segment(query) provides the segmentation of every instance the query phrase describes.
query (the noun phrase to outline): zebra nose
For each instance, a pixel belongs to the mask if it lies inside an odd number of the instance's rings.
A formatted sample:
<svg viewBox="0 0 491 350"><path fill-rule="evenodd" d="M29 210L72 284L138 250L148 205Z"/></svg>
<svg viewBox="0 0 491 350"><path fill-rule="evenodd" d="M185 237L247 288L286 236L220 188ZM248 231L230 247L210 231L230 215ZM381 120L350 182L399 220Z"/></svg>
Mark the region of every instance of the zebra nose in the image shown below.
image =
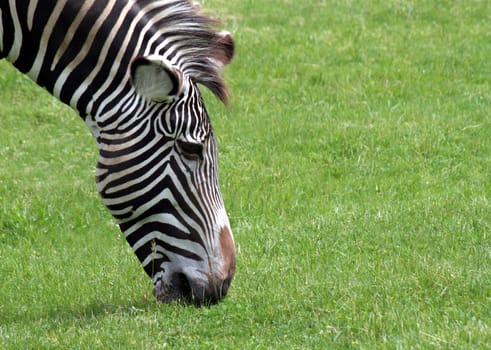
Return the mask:
<svg viewBox="0 0 491 350"><path fill-rule="evenodd" d="M226 279L220 280L211 279L207 281L189 276L182 272L178 273L175 273L172 277L166 293L159 297L162 301L183 300L194 304L197 306L210 305L215 304L225 297L228 291L232 278L228 277Z"/></svg>

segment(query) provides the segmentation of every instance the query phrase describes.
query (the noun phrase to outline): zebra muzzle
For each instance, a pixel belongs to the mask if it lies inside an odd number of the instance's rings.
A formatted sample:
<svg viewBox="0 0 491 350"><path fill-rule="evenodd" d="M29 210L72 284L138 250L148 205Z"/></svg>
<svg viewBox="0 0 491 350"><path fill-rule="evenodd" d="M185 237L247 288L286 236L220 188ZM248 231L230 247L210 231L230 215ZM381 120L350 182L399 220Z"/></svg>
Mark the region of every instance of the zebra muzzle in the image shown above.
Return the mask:
<svg viewBox="0 0 491 350"><path fill-rule="evenodd" d="M208 282L188 276L184 273L180 272L172 275L168 281L161 278L158 278L155 282L153 292L157 300L166 303L174 301L182 301L195 304L197 306L208 305L215 304L225 297L228 291L232 278L228 277L223 280L210 279Z"/></svg>
<svg viewBox="0 0 491 350"><path fill-rule="evenodd" d="M162 302L171 302L177 300L192 303L198 306L204 305L215 304L221 300L226 296L235 273L236 263L235 247L232 233L227 223L218 230L217 242L213 250L205 259L199 260L177 260L164 265L160 265L160 270L153 275L154 287L153 291L156 299Z"/></svg>

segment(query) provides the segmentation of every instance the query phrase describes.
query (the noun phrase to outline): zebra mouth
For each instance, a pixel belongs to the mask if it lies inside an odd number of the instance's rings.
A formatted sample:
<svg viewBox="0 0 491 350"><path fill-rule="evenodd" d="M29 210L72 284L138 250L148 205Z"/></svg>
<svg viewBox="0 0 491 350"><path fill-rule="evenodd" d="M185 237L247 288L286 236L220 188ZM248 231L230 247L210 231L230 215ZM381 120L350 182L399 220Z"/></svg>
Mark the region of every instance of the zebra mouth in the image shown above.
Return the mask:
<svg viewBox="0 0 491 350"><path fill-rule="evenodd" d="M165 281L161 278L155 281L153 291L153 293L157 300L161 302L168 303L175 301L182 301L188 303L192 302L192 292L191 287L187 278L184 273L176 273L172 275L169 281Z"/></svg>
<svg viewBox="0 0 491 350"><path fill-rule="evenodd" d="M164 303L181 302L202 306L211 305L215 304L225 297L231 281L226 280L221 283L219 288L214 288L214 286L208 286L202 281L196 281L189 278L183 273L174 273L167 283L161 279L159 279L154 283L153 293L157 300Z"/></svg>

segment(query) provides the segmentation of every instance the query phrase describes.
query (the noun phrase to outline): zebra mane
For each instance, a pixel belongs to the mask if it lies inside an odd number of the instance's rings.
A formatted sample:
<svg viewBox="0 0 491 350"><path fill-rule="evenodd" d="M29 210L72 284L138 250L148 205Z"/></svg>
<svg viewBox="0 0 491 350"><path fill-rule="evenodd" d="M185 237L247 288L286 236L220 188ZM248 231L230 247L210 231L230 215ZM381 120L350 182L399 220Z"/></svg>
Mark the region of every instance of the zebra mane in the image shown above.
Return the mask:
<svg viewBox="0 0 491 350"><path fill-rule="evenodd" d="M228 100L228 89L221 75L221 71L224 65L228 63L232 58L234 53L234 45L230 35L225 39L223 34L212 29L219 23L216 20L200 13L198 4L192 4L186 0L175 0L164 6L171 6L169 13L161 23L160 31L163 37L172 42L172 46L174 46L180 57L179 64L184 73L190 76L192 80L205 86L212 91L214 95L226 104Z"/></svg>

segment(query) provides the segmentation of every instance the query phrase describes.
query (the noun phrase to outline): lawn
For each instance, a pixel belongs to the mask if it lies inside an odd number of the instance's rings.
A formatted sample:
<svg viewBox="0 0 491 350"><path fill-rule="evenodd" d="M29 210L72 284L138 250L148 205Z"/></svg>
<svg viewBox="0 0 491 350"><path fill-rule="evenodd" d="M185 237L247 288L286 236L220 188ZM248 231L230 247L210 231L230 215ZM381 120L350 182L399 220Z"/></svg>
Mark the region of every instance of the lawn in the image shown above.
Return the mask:
<svg viewBox="0 0 491 350"><path fill-rule="evenodd" d="M210 308L157 303L152 296L152 285L98 197L93 178L98 149L79 117L2 60L0 69L0 349L78 348L83 349L211 349L487 349L491 347L491 70L491 1L347 1L292 1L210 0L200 2L235 35L237 55L225 74L233 93L231 107L223 107L206 91L205 98L218 139L220 154L220 182L237 244L237 273L226 300Z"/></svg>

